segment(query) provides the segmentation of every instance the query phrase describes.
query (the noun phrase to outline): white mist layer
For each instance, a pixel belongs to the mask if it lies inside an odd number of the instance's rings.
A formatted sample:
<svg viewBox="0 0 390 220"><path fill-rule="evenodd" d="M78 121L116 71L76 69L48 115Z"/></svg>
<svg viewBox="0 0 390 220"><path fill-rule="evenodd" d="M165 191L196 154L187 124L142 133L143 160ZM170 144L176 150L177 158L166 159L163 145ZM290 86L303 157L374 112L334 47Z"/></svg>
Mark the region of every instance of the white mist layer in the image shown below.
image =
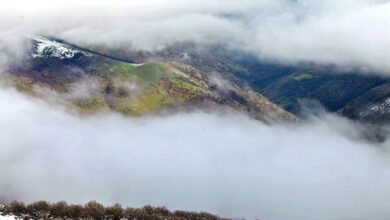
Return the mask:
<svg viewBox="0 0 390 220"><path fill-rule="evenodd" d="M83 203L90 200L97 200L106 204L121 203L125 206L161 205L173 209L207 211L229 217L246 217L270 220L353 219L367 219L386 220L390 218L390 158L388 154L389 141L378 146L358 139L358 127L351 122L329 115L302 124L281 124L268 126L238 113L186 113L163 117L125 118L115 114L107 114L88 117L80 117L37 101L29 99L13 91L0 90L0 191L2 199L17 199L29 202L37 200L59 201L64 200L70 203Z"/></svg>

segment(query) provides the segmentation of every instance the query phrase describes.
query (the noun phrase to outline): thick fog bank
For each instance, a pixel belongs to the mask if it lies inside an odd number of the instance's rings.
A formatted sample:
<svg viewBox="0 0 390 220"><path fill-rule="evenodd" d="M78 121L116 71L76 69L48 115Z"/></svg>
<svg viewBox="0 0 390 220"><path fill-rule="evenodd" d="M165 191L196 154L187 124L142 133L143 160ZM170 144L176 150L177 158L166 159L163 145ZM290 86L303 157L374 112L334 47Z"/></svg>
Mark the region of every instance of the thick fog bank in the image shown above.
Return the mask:
<svg viewBox="0 0 390 220"><path fill-rule="evenodd" d="M84 117L23 96L11 90L0 90L0 194L2 199L11 200L16 199L28 202L38 200L60 201L64 200L70 203L83 203L90 200L97 200L106 204L119 202L126 206L161 205L174 209L207 211L229 217L244 217L270 220L355 219L367 219L386 220L390 218L390 170L389 141L379 144L370 143L359 137L361 127L356 124L333 115L326 114L302 123L266 125L235 112L226 113L207 113L200 111L161 117L126 118L115 114L106 114Z"/></svg>

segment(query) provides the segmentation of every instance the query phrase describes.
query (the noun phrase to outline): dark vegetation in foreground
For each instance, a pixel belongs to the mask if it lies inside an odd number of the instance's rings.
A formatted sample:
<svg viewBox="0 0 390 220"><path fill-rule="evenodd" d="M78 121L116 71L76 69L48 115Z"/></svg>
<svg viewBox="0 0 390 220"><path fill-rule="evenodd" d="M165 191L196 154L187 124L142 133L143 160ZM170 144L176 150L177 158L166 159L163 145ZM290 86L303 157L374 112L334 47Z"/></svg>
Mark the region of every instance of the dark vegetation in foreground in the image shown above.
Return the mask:
<svg viewBox="0 0 390 220"><path fill-rule="evenodd" d="M27 205L22 202L13 201L12 203L0 205L0 212L4 215L14 215L22 219L91 219L102 220L100 219L115 220L125 219L138 220L226 220L215 215L203 212L176 211L172 212L164 207L159 207L145 206L142 208L124 208L119 204L114 204L116 205L106 207L95 201L91 201L84 205L80 205L68 204L65 202L49 203L45 201L40 201Z"/></svg>

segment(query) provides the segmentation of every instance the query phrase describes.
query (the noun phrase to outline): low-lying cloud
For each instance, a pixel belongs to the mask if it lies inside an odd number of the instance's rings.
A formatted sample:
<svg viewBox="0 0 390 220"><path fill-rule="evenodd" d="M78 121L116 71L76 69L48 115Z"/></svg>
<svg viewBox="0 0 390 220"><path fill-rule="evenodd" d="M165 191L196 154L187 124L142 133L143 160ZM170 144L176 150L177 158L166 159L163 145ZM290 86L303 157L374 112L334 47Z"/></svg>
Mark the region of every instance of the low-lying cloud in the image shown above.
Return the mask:
<svg viewBox="0 0 390 220"><path fill-rule="evenodd" d="M82 44L94 44L123 49L130 48L142 50L157 50L176 42L191 41L202 44L225 43L237 49L251 52L263 59L289 64L305 63L330 64L345 68L357 68L386 75L390 75L390 65L388 61L390 57L390 2L383 0L262 0L257 1L247 0L240 1L230 0L187 0L105 1L81 1L72 0L60 3L56 1L42 0L34 1L16 0L1 3L0 28L0 50L15 53L15 49L9 49L10 46L21 45L16 36L27 35L38 33L56 36Z"/></svg>
<svg viewBox="0 0 390 220"><path fill-rule="evenodd" d="M275 220L347 219L362 220L370 219L385 220L390 219L390 170L389 141L379 144L374 144L361 139L359 125L333 115L324 115L301 123L266 125L237 112L223 113L206 113L202 111L177 114L163 117L155 116L136 118L127 118L111 113L89 116L81 116L22 95L12 90L1 89L0 94L0 190L2 198L28 201L43 200L53 201L64 200L70 203L83 203L90 200L96 200L108 204L119 202L124 205L141 206L148 204L166 206L171 209L181 209L207 211L230 217L242 217Z"/></svg>

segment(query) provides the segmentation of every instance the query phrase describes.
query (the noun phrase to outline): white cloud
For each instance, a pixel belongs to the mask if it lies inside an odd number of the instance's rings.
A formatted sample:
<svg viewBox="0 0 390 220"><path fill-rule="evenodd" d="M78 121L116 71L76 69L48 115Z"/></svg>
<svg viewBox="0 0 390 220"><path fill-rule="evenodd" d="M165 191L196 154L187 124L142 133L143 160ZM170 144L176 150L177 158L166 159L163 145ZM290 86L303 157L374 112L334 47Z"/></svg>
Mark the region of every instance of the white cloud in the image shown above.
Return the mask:
<svg viewBox="0 0 390 220"><path fill-rule="evenodd" d="M194 41L200 43L226 42L238 48L256 53L261 58L287 63L313 62L323 64L333 64L348 68L355 67L390 75L390 67L387 61L390 57L390 19L389 15L390 3L382 0L344 0L314 1L302 0L298 1L282 0L270 1L200 0L171 1L163 0L133 1L75 1L58 2L45 0L39 1L16 0L1 2L1 38L22 33L26 34L34 32L58 36L83 44L100 44L123 48L130 47L149 50L157 49L178 41ZM4 44L10 46L9 42Z"/></svg>
<svg viewBox="0 0 390 220"><path fill-rule="evenodd" d="M359 126L343 119L330 115L297 124L285 124L265 125L238 113L210 113L198 112L177 114L165 117L124 118L114 114L106 114L87 117L80 117L8 90L0 90L0 97L0 168L0 191L3 197L31 201L45 199L51 201L63 200L80 203L90 200L97 200L108 204L119 202L124 205L141 206L146 204L161 205L176 209L208 211L230 217L254 217L272 220L339 219L388 219L390 215L389 207L390 201L390 181L389 142L378 144L369 143L359 138Z"/></svg>
<svg viewBox="0 0 390 220"><path fill-rule="evenodd" d="M381 71L388 74L390 69L390 65L387 61L390 57L390 43L388 36L390 36L390 19L389 15L390 3L375 4L368 2L364 4L349 4L344 7L341 0L341 5L329 4L322 5L324 7L316 10L315 4L309 5L300 18L299 14L281 15L271 19L259 27L255 44L257 44L259 53L266 57L282 61L293 62L310 62L327 64L329 63L349 67L360 67L372 70Z"/></svg>

